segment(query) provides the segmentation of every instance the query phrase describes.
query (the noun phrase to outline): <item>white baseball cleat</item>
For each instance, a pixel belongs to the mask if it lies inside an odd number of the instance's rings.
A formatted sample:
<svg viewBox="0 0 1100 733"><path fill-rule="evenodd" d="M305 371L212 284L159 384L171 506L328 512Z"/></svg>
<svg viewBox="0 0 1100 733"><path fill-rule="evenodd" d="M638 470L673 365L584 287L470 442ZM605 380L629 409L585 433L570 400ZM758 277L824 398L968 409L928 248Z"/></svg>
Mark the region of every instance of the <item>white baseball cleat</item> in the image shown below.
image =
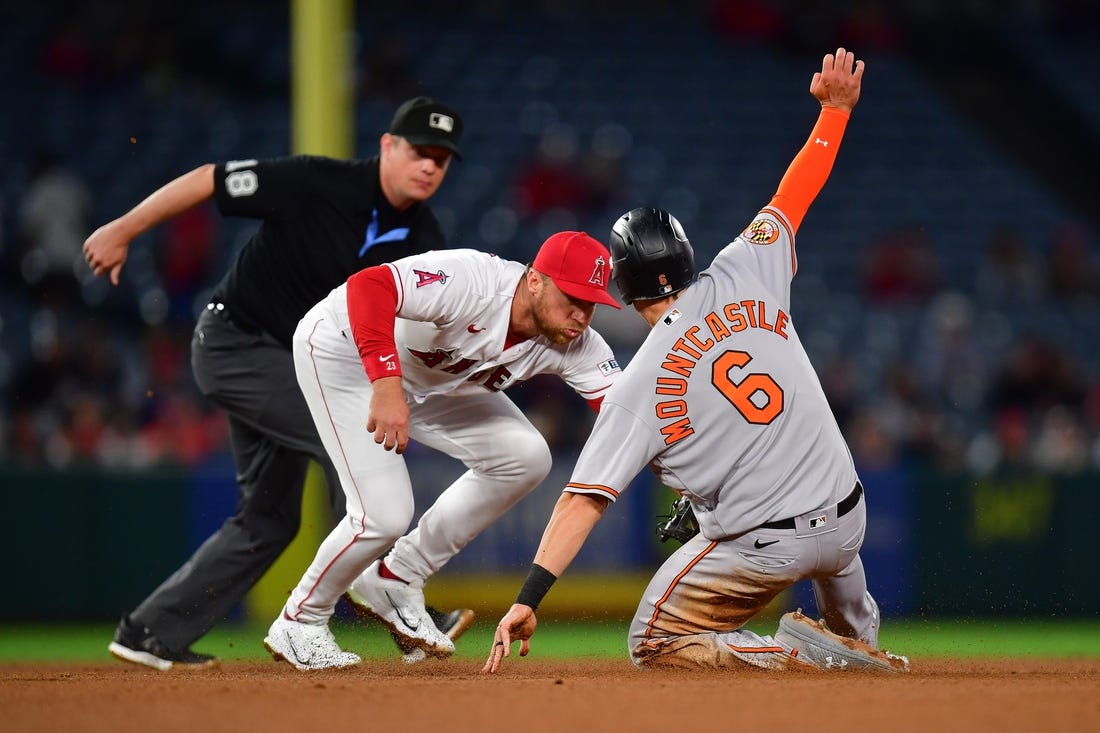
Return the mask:
<svg viewBox="0 0 1100 733"><path fill-rule="evenodd" d="M263 644L276 661L285 661L299 670L339 669L359 664L362 660L358 655L342 650L336 642L328 626L301 623L288 619L282 611L279 616L271 626Z"/></svg>
<svg viewBox="0 0 1100 733"><path fill-rule="evenodd" d="M438 630L454 642L471 627L477 615L472 609L464 608L455 609L446 613L426 604L426 610ZM405 637L390 631L391 636L402 655L403 661L407 664L416 664L425 660L427 656L423 649L407 642ZM369 603L352 587L343 596L350 604L360 618L378 619Z"/></svg>
<svg viewBox="0 0 1100 733"><path fill-rule="evenodd" d="M423 590L400 581L384 578L379 573L380 562L376 561L353 582L349 597L354 599L357 595L363 602L356 605L382 622L400 639L399 645L405 655L405 662L415 663L419 658L409 658L413 648L419 649L429 656L447 657L453 654L455 647L452 639L438 629L426 609Z"/></svg>
<svg viewBox="0 0 1100 733"><path fill-rule="evenodd" d="M909 672L908 658L873 648L860 641L839 636L825 628L823 624L812 620L799 612L789 612L781 617L775 640L791 647L796 651L798 659L812 662L824 670L846 670L879 671L894 673Z"/></svg>

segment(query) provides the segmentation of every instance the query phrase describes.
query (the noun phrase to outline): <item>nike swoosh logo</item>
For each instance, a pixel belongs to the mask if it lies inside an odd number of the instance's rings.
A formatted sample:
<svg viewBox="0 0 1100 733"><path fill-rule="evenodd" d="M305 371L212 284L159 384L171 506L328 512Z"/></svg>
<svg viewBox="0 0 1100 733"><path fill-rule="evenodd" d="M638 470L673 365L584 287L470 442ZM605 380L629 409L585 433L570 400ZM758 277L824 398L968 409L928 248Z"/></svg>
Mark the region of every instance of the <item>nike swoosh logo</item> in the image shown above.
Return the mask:
<svg viewBox="0 0 1100 733"><path fill-rule="evenodd" d="M381 356L378 357L380 362L385 362L391 360L394 356L393 352L389 355Z"/></svg>
<svg viewBox="0 0 1100 733"><path fill-rule="evenodd" d="M418 619L415 624L411 623L409 619L407 619L398 605L393 602L391 597L387 591L386 593L387 599L404 625L412 631L417 631L420 625L420 621Z"/></svg>
<svg viewBox="0 0 1100 733"><path fill-rule="evenodd" d="M311 660L312 654L303 657L294 644L292 637L288 634L286 634L287 643L291 653L297 662L304 665L308 665Z"/></svg>
<svg viewBox="0 0 1100 733"><path fill-rule="evenodd" d="M776 540L762 543L758 538L754 543L754 547L757 549L761 549L777 543L781 540Z"/></svg>
<svg viewBox="0 0 1100 733"><path fill-rule="evenodd" d="M474 334L481 332L485 330L484 328L477 328L475 324L470 324L467 329L469 333Z"/></svg>

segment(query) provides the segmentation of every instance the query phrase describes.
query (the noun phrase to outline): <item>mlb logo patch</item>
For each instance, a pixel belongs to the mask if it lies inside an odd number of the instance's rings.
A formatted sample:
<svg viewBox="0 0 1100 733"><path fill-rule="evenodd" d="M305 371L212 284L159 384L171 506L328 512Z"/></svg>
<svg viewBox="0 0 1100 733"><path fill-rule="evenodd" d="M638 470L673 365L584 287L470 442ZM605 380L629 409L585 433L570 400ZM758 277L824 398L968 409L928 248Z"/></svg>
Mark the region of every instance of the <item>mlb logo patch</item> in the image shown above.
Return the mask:
<svg viewBox="0 0 1100 733"><path fill-rule="evenodd" d="M620 368L615 359L612 359L599 363L598 367L602 374L605 376L620 370Z"/></svg>
<svg viewBox="0 0 1100 733"><path fill-rule="evenodd" d="M818 516L809 518L808 523L808 528L813 529L819 528L826 525L827 521L827 515L823 514Z"/></svg>
<svg viewBox="0 0 1100 733"><path fill-rule="evenodd" d="M439 129L445 132L453 132L454 120L451 116L436 112L429 115L429 126L436 129Z"/></svg>

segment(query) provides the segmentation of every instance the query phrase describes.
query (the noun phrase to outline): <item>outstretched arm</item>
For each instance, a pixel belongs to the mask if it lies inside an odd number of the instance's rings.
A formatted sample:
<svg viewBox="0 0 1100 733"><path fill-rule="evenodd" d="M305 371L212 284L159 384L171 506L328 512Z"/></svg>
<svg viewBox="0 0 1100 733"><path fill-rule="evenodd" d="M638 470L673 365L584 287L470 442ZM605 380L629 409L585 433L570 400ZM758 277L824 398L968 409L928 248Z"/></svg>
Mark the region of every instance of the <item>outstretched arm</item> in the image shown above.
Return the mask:
<svg viewBox="0 0 1100 733"><path fill-rule="evenodd" d="M564 572L579 551L609 503L603 496L574 493L566 490L561 496L555 506L533 561L558 577Z"/></svg>
<svg viewBox="0 0 1100 733"><path fill-rule="evenodd" d="M824 185L831 171L851 111L858 102L865 65L862 60L856 61L853 53L838 47L836 54L825 54L821 71L814 74L810 84L810 92L820 103L823 109L806 143L789 166L769 206L782 211L796 232L809 207Z"/></svg>
<svg viewBox="0 0 1100 733"><path fill-rule="evenodd" d="M538 625L534 611L549 586L569 565L602 515L609 502L602 496L564 492L556 504L535 556L535 566L528 581L521 590L516 602L498 624L489 656L482 671L492 673L497 671L504 657L509 656L511 642L521 640L520 656L526 656L530 648L530 639ZM532 597L532 578L542 586L535 589Z"/></svg>
<svg viewBox="0 0 1100 733"><path fill-rule="evenodd" d="M126 260L129 246L134 238L155 226L176 216L210 198L214 195L214 164L205 164L164 185L124 215L100 227L91 234L82 246L85 258L96 276L109 272L112 284L118 285L120 272Z"/></svg>

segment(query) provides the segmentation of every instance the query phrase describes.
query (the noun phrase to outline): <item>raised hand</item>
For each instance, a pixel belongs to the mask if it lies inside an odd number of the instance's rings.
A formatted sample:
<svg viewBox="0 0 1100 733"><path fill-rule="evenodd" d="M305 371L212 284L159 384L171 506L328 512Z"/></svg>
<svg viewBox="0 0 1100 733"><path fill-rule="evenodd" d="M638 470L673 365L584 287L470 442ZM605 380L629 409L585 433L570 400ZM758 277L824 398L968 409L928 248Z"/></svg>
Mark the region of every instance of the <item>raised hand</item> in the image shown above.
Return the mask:
<svg viewBox="0 0 1100 733"><path fill-rule="evenodd" d="M865 64L863 60L856 61L854 53L839 47L835 54L829 53L824 56L821 71L814 74L810 86L810 92L824 106L833 107L849 112L853 109L859 98Z"/></svg>

